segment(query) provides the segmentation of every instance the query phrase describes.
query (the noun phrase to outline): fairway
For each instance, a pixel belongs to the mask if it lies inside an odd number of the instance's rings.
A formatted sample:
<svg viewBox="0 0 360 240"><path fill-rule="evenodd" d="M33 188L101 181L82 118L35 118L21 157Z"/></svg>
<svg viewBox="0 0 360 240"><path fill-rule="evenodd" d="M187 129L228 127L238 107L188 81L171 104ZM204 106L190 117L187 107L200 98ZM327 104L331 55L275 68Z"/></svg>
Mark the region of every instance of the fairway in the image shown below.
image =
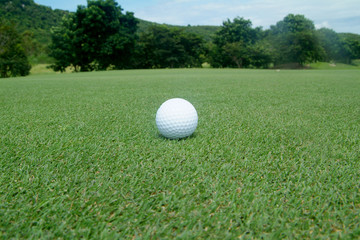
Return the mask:
<svg viewBox="0 0 360 240"><path fill-rule="evenodd" d="M360 238L360 70L280 70L192 69L136 70L67 74L40 74L22 78L0 79L0 238L127 239L227 239L248 238L293 239L339 238L350 239ZM169 140L160 136L155 123L156 112L162 102L175 97L184 98L193 104L199 116L198 128L191 137L180 140Z"/></svg>

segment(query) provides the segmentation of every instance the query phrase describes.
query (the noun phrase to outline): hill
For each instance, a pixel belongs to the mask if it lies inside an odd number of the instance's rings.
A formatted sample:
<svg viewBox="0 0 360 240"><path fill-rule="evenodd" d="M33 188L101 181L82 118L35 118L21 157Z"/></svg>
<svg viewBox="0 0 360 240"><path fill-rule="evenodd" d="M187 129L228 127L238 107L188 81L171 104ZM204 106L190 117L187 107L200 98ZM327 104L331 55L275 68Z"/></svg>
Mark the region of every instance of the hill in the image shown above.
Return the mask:
<svg viewBox="0 0 360 240"><path fill-rule="evenodd" d="M68 15L70 11L66 11L57 9L53 10L52 8L35 3L34 0L0 0L0 16L16 25L19 32L29 31L33 32L36 40L43 45L48 45L51 40L50 29L60 23L63 16ZM219 28L219 26L181 26L167 25L165 26L182 28L187 32L196 33L203 37L205 40L210 41L212 36ZM139 19L139 28L138 32L144 32L151 26L160 24Z"/></svg>
<svg viewBox="0 0 360 240"><path fill-rule="evenodd" d="M51 39L50 34L50 28L59 24L63 16L69 13L68 11L60 10L59 9L53 10L49 7L44 6L37 4L32 0L0 0L0 16L10 22L15 24L20 33L25 31L29 31L33 32L35 39L41 44L49 44Z"/></svg>
<svg viewBox="0 0 360 240"><path fill-rule="evenodd" d="M174 27L182 29L186 32L197 34L204 38L204 40L209 41L211 41L214 35L220 28L220 26L193 26L189 25L187 26L183 26L164 24L160 24L140 19L138 19L139 21L138 27L139 26L138 33L144 32L150 27L156 25L164 25L170 27Z"/></svg>

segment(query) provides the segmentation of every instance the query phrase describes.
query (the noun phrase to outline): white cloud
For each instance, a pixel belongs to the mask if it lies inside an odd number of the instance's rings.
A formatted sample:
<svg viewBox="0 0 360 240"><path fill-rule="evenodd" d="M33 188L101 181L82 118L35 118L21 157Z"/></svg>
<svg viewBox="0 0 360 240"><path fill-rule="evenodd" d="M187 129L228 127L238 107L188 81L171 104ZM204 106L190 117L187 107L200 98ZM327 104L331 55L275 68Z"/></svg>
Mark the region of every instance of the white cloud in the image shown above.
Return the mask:
<svg viewBox="0 0 360 240"><path fill-rule="evenodd" d="M322 22L318 24L315 24L316 29L325 28L329 28L330 29L331 28L330 24L326 21Z"/></svg>

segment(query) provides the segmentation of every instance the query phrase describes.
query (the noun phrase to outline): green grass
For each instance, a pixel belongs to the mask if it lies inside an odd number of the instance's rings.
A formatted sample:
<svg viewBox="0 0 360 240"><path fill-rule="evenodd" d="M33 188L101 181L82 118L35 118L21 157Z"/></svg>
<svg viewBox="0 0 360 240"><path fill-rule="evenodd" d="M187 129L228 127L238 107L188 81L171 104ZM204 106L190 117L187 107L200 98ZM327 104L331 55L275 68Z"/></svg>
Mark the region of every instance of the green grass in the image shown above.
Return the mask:
<svg viewBox="0 0 360 240"><path fill-rule="evenodd" d="M60 74L60 72L55 72L50 68L50 64L37 64L33 65L30 71L30 74L33 75L48 74L52 74L57 73L55 74ZM73 73L74 71L75 70L71 67L67 67L65 70L65 73Z"/></svg>
<svg viewBox="0 0 360 240"><path fill-rule="evenodd" d="M301 239L341 238L354 239L360 237L360 79L358 70L336 71L276 70L233 70L200 69L196 70L144 70L67 74L34 75L22 78L0 80L0 208L0 238L127 239L232 239L240 238ZM199 125L193 136L183 140L168 140L159 136L155 123L155 114L161 103L172 97L181 97L190 101L198 111Z"/></svg>
<svg viewBox="0 0 360 240"><path fill-rule="evenodd" d="M352 65L340 63L334 63L320 62L312 63L309 65L311 69L331 70L356 70L356 69L360 70L360 67L359 60L354 60Z"/></svg>
<svg viewBox="0 0 360 240"><path fill-rule="evenodd" d="M49 64L37 64L33 66L32 67L30 73L31 74L46 74L50 73L53 74L54 72L53 70L48 68Z"/></svg>

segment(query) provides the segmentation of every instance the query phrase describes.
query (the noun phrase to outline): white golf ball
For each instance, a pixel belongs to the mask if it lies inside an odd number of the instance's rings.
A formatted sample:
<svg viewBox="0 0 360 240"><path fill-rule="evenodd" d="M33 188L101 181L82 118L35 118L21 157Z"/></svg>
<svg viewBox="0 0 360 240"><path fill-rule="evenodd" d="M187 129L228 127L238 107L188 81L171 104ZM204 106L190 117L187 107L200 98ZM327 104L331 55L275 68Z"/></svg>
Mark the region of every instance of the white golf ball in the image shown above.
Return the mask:
<svg viewBox="0 0 360 240"><path fill-rule="evenodd" d="M159 130L162 135L167 138L172 139L178 139L186 137L191 136L197 127L198 119L197 111L191 103L183 99L179 98L174 98L166 101L161 105L156 114L156 123Z"/></svg>

